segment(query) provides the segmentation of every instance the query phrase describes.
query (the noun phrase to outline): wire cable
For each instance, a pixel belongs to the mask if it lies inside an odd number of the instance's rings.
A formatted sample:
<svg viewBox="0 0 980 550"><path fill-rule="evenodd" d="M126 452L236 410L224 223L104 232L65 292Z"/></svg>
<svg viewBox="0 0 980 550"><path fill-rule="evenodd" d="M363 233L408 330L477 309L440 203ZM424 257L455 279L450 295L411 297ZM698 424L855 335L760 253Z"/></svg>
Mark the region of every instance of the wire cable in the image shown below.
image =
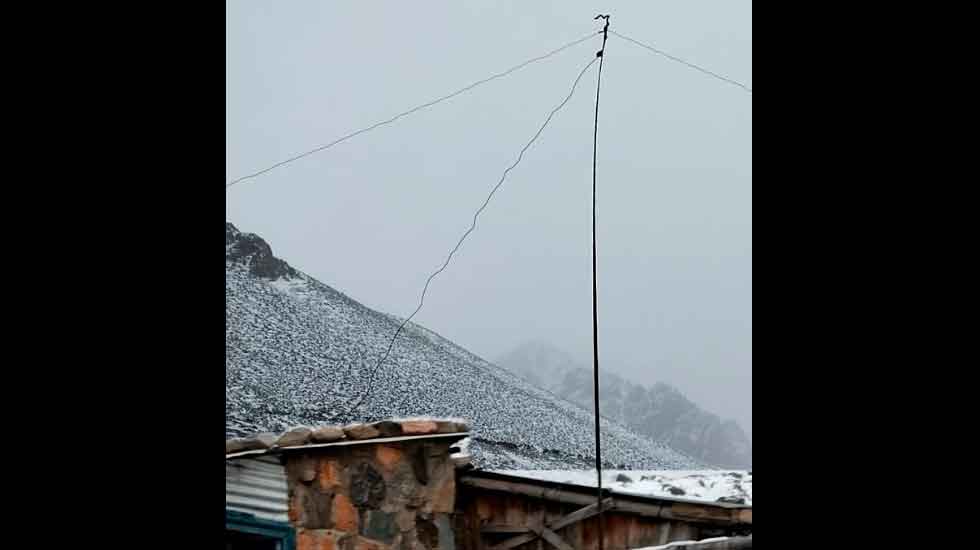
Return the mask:
<svg viewBox="0 0 980 550"><path fill-rule="evenodd" d="M744 84L716 73L680 58L629 37L613 31L608 31L612 34L656 53L669 59L687 66L710 76L741 88L751 94L753 90Z"/></svg>
<svg viewBox="0 0 980 550"><path fill-rule="evenodd" d="M450 99L483 84L508 75L532 63L546 59L595 36L599 33L594 32L540 56L528 60L507 70L475 82L454 92L402 112L392 117L362 129L354 131L331 142L294 156L251 174L236 179L226 184L226 189L238 183L258 176L285 165L301 159L305 157L332 147L359 135L396 121L400 118Z"/></svg>
<svg viewBox="0 0 980 550"><path fill-rule="evenodd" d="M499 181L493 188L479 209L474 213L471 225L460 238L455 246L450 252L442 266L429 276L422 291L418 305L414 312L401 323L392 338L385 353L370 373L364 392L355 404L348 408L343 416L348 416L361 405L370 393L373 386L374 377L379 368L389 356L397 338L407 324L423 307L425 296L432 280L445 269L466 238L476 227L477 218L488 205L494 195L504 182L509 172L521 162L525 153L538 138L550 122L555 114L566 105L573 95L581 78L597 59L594 57L581 71L576 78L569 93L561 103L551 111L543 123L531 139L521 150L516 159L503 173Z"/></svg>

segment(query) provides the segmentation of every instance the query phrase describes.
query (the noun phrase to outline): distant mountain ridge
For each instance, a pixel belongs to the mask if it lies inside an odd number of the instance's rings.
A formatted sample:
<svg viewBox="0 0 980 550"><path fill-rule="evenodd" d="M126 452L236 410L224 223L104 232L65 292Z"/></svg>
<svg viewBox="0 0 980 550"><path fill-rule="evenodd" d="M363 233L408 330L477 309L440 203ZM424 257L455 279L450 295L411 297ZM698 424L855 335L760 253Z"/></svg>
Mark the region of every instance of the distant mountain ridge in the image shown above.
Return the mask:
<svg viewBox="0 0 980 550"><path fill-rule="evenodd" d="M657 383L650 387L633 383L613 373L603 372L600 384L600 409L603 416L714 466L729 468L751 469L751 442L740 426L734 420L725 420L698 407L675 388L667 384ZM593 406L592 370L578 363L573 357L549 344L541 342L526 342L499 359L496 363L522 376L530 382L589 409Z"/></svg>
<svg viewBox="0 0 980 550"><path fill-rule="evenodd" d="M499 469L553 469L588 468L594 465L593 419L590 411L527 382L519 376L486 361L424 327L409 322L397 340L388 360L374 371L401 319L373 310L274 257L270 246L259 236L239 231L232 223L226 223L226 436L236 436L263 431L280 431L295 425L374 420L412 416L462 417L471 422L473 436L469 448L477 466ZM606 419L602 421L603 462L607 468L677 470L699 469L703 463ZM367 388L371 388L361 407L352 412L347 408Z"/></svg>

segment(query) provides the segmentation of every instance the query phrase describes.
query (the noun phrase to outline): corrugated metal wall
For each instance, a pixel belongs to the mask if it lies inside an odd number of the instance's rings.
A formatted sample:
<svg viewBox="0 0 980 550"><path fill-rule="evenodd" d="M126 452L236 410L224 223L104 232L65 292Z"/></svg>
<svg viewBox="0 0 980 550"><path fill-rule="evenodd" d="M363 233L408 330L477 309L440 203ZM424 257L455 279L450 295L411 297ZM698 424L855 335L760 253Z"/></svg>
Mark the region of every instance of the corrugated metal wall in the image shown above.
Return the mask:
<svg viewBox="0 0 980 550"><path fill-rule="evenodd" d="M259 518L288 523L288 491L284 466L274 457L261 457L226 460L226 509L253 514Z"/></svg>

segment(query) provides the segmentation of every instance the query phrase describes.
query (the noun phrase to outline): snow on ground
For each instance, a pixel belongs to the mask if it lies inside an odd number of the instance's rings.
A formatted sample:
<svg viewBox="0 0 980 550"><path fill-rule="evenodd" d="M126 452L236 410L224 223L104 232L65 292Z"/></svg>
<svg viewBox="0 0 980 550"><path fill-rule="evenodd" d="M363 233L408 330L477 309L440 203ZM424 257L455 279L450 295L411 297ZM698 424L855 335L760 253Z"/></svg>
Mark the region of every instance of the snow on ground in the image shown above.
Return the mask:
<svg viewBox="0 0 980 550"><path fill-rule="evenodd" d="M311 290L308 282L301 278L292 279L286 278L279 278L279 279L268 281L269 285L281 291L301 298L307 296L307 293Z"/></svg>
<svg viewBox="0 0 980 550"><path fill-rule="evenodd" d="M619 493L696 500L708 502L727 502L752 506L752 475L750 471L686 470L603 470L603 487ZM590 487L596 487L596 470L496 470L497 473L546 481L558 482Z"/></svg>
<svg viewBox="0 0 980 550"><path fill-rule="evenodd" d="M254 276L243 262L226 257L226 436L233 437L264 431L283 431L294 425L338 424L410 416L459 416L467 419L474 435L469 449L476 467L535 469L589 467L594 442L591 411L560 398L477 356L432 331L409 322L384 363L378 364L398 326L397 318L370 309L302 272L270 280ZM602 444L609 467L665 469L702 467L698 461L613 422L602 419ZM355 411L349 411L350 403L363 396L363 404Z"/></svg>

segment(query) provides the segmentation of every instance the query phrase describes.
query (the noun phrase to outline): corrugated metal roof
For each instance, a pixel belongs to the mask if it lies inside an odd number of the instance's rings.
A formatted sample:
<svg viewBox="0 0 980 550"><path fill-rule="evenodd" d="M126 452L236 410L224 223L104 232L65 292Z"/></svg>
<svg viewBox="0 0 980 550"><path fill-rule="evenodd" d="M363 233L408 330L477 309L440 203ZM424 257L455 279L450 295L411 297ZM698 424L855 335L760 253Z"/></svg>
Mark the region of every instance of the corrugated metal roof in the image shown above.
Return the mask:
<svg viewBox="0 0 980 550"><path fill-rule="evenodd" d="M252 514L259 518L288 523L288 490L284 465L275 457L259 457L233 460L226 460L226 509Z"/></svg>

